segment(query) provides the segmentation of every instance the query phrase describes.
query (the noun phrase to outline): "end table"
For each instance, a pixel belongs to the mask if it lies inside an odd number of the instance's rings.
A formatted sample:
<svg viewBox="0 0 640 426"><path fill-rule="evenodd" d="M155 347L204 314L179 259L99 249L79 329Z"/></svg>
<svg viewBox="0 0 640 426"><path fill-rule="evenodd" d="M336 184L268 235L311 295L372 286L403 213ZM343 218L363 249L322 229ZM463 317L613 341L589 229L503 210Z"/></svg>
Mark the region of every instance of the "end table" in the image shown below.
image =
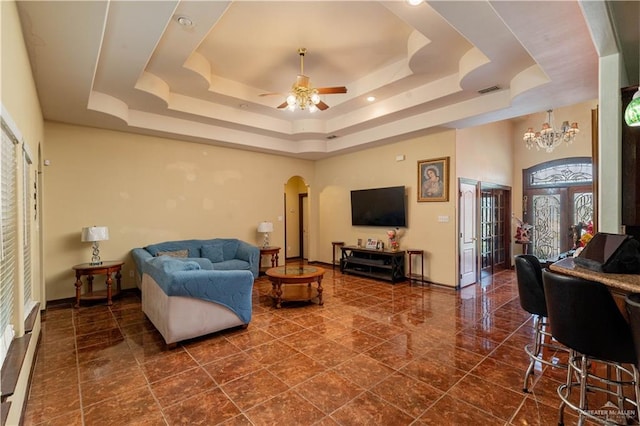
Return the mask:
<svg viewBox="0 0 640 426"><path fill-rule="evenodd" d="M265 271L270 268L262 268L262 255L271 255L271 268L276 267L278 264L279 255L280 247L270 246L265 247L259 247L260 251L260 256L259 275L264 275Z"/></svg>
<svg viewBox="0 0 640 426"><path fill-rule="evenodd" d="M414 280L424 283L424 251L420 249L409 249L407 250L409 261L409 278L410 282ZM420 257L421 265L421 271L420 278L415 277L412 271L412 255L416 255Z"/></svg>
<svg viewBox="0 0 640 426"><path fill-rule="evenodd" d="M76 280L74 284L76 288L76 301L75 308L79 308L81 299L86 300L93 300L106 298L108 307L112 305L112 296L117 295L121 290L121 269L124 262L120 261L106 261L96 265L88 263L79 264L72 267L75 272ZM93 291L93 279L95 275L106 275L106 291ZM81 288L83 284L81 280L82 276L87 276L87 281L88 289L87 293L81 295ZM115 273L116 281L116 291L112 292L112 274Z"/></svg>

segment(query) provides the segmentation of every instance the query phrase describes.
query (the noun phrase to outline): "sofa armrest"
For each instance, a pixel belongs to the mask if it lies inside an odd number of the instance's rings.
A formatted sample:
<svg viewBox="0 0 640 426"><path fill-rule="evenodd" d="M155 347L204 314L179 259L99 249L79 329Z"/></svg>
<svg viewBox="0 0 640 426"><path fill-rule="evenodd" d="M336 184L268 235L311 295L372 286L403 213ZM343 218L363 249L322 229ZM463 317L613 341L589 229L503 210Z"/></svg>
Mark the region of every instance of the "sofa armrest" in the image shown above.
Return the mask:
<svg viewBox="0 0 640 426"><path fill-rule="evenodd" d="M235 258L249 262L250 267L250 271L252 272L254 279L258 277L260 262L260 252L259 248L248 243L240 240L238 247Z"/></svg>
<svg viewBox="0 0 640 426"><path fill-rule="evenodd" d="M252 300L253 278L249 271L217 271L187 270L170 273L168 287L165 291L169 296L179 296L196 298L213 302L223 305L235 312L246 325L250 322L252 313Z"/></svg>
<svg viewBox="0 0 640 426"><path fill-rule="evenodd" d="M143 264L149 259L154 258L146 249L142 248L134 248L131 252L132 257L134 261L137 273L137 276L142 277L143 273Z"/></svg>

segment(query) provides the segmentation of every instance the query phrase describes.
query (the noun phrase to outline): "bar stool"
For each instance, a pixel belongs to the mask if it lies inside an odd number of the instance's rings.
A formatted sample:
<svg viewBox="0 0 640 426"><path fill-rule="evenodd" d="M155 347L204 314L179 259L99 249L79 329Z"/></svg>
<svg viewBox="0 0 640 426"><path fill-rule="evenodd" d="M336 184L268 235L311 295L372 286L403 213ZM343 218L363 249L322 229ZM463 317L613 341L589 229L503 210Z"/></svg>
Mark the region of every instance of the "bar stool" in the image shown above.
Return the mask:
<svg viewBox="0 0 640 426"><path fill-rule="evenodd" d="M633 413L637 412L638 384L637 359L630 328L606 286L599 283L544 270L542 274L547 305L548 317L551 324L553 337L570 349L566 384L559 386L557 391L561 401L559 409L559 425L563 425L564 409L567 405L579 414L579 425L584 424L585 419L601 424L627 424L625 419L619 417L627 414L625 403L633 405ZM610 411L603 408L589 409L588 393L591 398L597 393L616 398L618 411L612 416L606 416ZM606 366L607 373L615 371L615 379L596 374L599 365ZM633 400L623 395L623 386L633 386L635 396ZM578 388L580 393L577 403L572 395L573 388ZM622 364L632 364L630 369Z"/></svg>
<svg viewBox="0 0 640 426"><path fill-rule="evenodd" d="M530 363L524 375L523 391L528 392L529 377L533 375L536 362L550 366L566 368L566 365L553 363L550 359L545 359L543 353L545 349L554 352L561 350L566 352L567 349L548 342L553 338L548 330L547 311L546 302L542 278L542 268L538 258L532 255L523 254L515 256L515 266L520 304L523 309L534 316L534 342L526 345L524 349L530 359Z"/></svg>

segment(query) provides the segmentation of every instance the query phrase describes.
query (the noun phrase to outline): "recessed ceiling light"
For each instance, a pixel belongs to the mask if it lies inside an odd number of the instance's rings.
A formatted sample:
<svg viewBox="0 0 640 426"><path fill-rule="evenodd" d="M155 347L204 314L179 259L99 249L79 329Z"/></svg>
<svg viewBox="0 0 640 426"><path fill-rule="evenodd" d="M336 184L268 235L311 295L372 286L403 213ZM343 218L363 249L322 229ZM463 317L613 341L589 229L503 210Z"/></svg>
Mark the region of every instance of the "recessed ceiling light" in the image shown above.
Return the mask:
<svg viewBox="0 0 640 426"><path fill-rule="evenodd" d="M413 6L417 6L423 2L423 0L406 0L409 5Z"/></svg>
<svg viewBox="0 0 640 426"><path fill-rule="evenodd" d="M369 96L365 99L369 102L372 102L376 100L377 99L373 96Z"/></svg>
<svg viewBox="0 0 640 426"><path fill-rule="evenodd" d="M182 15L180 16L176 16L175 19L180 25L186 28L189 28L194 26L192 19L187 16Z"/></svg>

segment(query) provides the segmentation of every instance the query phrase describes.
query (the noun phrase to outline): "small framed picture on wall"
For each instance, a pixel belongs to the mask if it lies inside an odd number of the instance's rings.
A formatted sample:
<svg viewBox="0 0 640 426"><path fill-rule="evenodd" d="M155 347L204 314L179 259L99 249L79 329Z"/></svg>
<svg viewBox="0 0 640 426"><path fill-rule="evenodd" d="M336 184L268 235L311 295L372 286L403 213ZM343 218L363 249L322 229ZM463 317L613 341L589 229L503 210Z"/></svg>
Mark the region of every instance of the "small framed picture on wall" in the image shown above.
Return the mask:
<svg viewBox="0 0 640 426"><path fill-rule="evenodd" d="M418 202L437 202L448 201L449 197L449 157L443 157L434 159L418 161Z"/></svg>

